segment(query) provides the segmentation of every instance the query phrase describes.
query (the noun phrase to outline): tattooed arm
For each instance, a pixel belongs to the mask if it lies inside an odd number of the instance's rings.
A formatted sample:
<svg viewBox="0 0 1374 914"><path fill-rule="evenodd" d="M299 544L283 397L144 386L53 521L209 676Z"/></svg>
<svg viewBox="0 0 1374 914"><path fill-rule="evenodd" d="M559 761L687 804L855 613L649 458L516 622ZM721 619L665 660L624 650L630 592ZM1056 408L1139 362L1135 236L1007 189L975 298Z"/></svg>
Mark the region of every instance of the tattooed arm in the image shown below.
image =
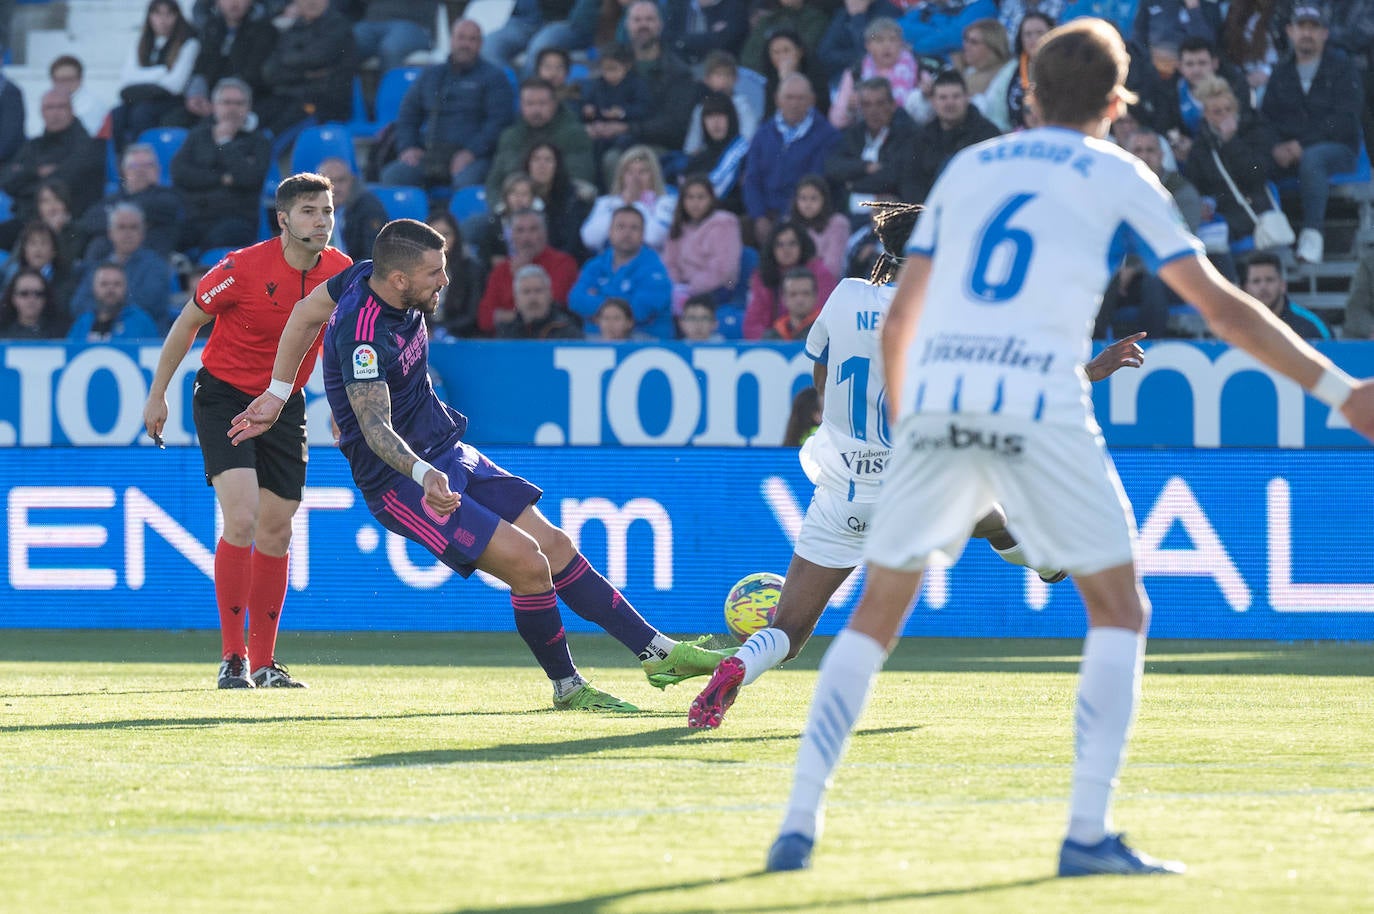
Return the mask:
<svg viewBox="0 0 1374 914"><path fill-rule="evenodd" d="M369 448L380 458L399 473L409 476L420 459L392 426L389 390L385 381L350 382L345 389L350 405ZM425 499L440 515L447 515L458 508L460 497L449 490L447 474L432 467L424 476Z"/></svg>

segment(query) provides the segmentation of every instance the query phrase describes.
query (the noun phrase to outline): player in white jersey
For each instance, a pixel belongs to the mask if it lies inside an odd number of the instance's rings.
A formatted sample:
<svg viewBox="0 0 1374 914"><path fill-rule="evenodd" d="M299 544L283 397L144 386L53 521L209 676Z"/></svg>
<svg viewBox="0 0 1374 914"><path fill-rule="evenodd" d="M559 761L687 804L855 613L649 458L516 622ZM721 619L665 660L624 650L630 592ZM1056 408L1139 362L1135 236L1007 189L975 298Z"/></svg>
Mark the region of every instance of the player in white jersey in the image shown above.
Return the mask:
<svg viewBox="0 0 1374 914"><path fill-rule="evenodd" d="M957 559L978 517L1000 501L1031 564L1061 566L1073 575L1089 616L1079 679L1068 830L1059 852L1059 875L1173 873L1184 867L1136 852L1108 827L1108 810L1139 695L1148 607L1133 564L1134 521L1094 419L1081 360L1108 276L1107 249L1118 230L1130 230L1161 279L1199 309L1216 335L1303 386L1367 437L1374 437L1374 382L1353 380L1296 336L1261 304L1227 282L1210 266L1158 180L1142 163L1101 140L1132 97L1123 87L1129 59L1119 34L1102 20L1084 18L1055 29L1042 40L1031 63L1032 103L1043 127L981 143L955 156L936 183L908 247L908 257L881 338L895 446L865 547L867 583L858 607L823 659L780 834L768 853L768 870L809 867L825 790L887 653L899 634L927 563L935 556Z"/></svg>
<svg viewBox="0 0 1374 914"><path fill-rule="evenodd" d="M862 560L865 537L891 451L879 333L891 303L903 250L921 207L915 204L875 203L874 227L883 249L868 281L847 277L832 292L807 338L806 352L814 361L813 384L824 393L822 423L801 451L803 464L816 488L796 542L772 623L749 637L735 656L722 661L689 709L688 726L694 728L717 728L742 688L801 651L833 595ZM987 539L997 553L1012 564L1027 564L1000 508L994 505L973 529L973 536ZM1139 367L1145 355L1138 345L1143 332L1113 343L1084 368L1095 381L1125 365ZM1051 584L1066 577L1059 569L1036 569Z"/></svg>

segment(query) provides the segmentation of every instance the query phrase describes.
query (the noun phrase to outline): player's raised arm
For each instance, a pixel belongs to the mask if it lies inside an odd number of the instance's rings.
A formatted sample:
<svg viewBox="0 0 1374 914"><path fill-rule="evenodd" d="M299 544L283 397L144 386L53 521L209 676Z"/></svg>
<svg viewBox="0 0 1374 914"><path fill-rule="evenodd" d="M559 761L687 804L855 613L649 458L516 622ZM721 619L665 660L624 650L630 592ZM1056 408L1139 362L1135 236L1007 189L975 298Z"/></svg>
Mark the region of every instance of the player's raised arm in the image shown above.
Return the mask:
<svg viewBox="0 0 1374 914"><path fill-rule="evenodd" d="M900 413L900 402L906 367L905 353L914 338L918 321L923 308L932 262L929 257L917 252L908 255L900 275L891 308L884 322L881 340L887 398L888 416L894 424Z"/></svg>
<svg viewBox="0 0 1374 914"><path fill-rule="evenodd" d="M447 475L420 458L393 428L390 395L386 381L352 381L345 386L345 392L367 445L380 459L399 472L411 477L425 489L425 502L441 515L448 515L458 508L460 497L449 489Z"/></svg>
<svg viewBox="0 0 1374 914"><path fill-rule="evenodd" d="M1341 412L1357 432L1374 441L1374 382L1353 379L1298 336L1259 302L1225 280L1205 258L1198 256L1178 259L1164 265L1159 272L1160 277L1185 300L1195 305L1219 338L1248 352L1265 365L1286 375L1318 399Z"/></svg>
<svg viewBox="0 0 1374 914"><path fill-rule="evenodd" d="M149 437L160 443L168 412L166 393L176 370L189 351L200 329L212 320L212 316L201 309L193 299L187 302L169 330L160 353L144 410L145 428Z"/></svg>
<svg viewBox="0 0 1374 914"><path fill-rule="evenodd" d="M296 303L281 335L273 368L271 383L266 391L256 397L243 412L234 417L228 433L235 445L264 433L274 424L293 388L293 381L280 379L294 379L305 356L314 342L321 328L332 316L336 303L330 296L326 283L320 283L307 297Z"/></svg>
<svg viewBox="0 0 1374 914"><path fill-rule="evenodd" d="M1102 352L1085 364L1084 369L1089 381L1094 383L1103 380L1123 367L1140 368L1144 362L1144 349L1137 344L1148 335L1145 331L1141 331L1116 341L1104 348Z"/></svg>

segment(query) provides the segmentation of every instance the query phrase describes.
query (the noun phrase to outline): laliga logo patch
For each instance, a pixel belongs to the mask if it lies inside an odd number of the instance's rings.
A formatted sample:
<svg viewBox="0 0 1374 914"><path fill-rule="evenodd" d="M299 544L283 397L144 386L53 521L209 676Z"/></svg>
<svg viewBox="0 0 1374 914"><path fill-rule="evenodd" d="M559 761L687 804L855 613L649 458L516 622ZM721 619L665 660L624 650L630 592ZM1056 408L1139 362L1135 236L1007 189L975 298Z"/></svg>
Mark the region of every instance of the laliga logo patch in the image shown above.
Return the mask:
<svg viewBox="0 0 1374 914"><path fill-rule="evenodd" d="M352 358L354 370L354 378L359 379L375 379L379 377L379 370L376 352L371 346L361 345L355 348Z"/></svg>

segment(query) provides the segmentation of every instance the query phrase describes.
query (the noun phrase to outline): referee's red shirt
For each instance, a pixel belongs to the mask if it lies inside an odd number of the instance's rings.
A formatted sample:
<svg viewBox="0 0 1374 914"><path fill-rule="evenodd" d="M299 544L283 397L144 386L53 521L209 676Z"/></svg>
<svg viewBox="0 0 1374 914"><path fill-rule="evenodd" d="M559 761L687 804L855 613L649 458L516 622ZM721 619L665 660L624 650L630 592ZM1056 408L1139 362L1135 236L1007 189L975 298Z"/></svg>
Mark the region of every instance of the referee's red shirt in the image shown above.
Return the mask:
<svg viewBox="0 0 1374 914"><path fill-rule="evenodd" d="M351 257L332 247L325 247L313 268L305 271L294 268L284 259L282 238L276 237L230 253L203 276L195 292L195 304L217 319L202 353L202 365L217 378L254 397L269 386L279 340L295 303L319 285L351 265ZM314 368L322 338L318 335L303 360L292 389L301 390Z"/></svg>

